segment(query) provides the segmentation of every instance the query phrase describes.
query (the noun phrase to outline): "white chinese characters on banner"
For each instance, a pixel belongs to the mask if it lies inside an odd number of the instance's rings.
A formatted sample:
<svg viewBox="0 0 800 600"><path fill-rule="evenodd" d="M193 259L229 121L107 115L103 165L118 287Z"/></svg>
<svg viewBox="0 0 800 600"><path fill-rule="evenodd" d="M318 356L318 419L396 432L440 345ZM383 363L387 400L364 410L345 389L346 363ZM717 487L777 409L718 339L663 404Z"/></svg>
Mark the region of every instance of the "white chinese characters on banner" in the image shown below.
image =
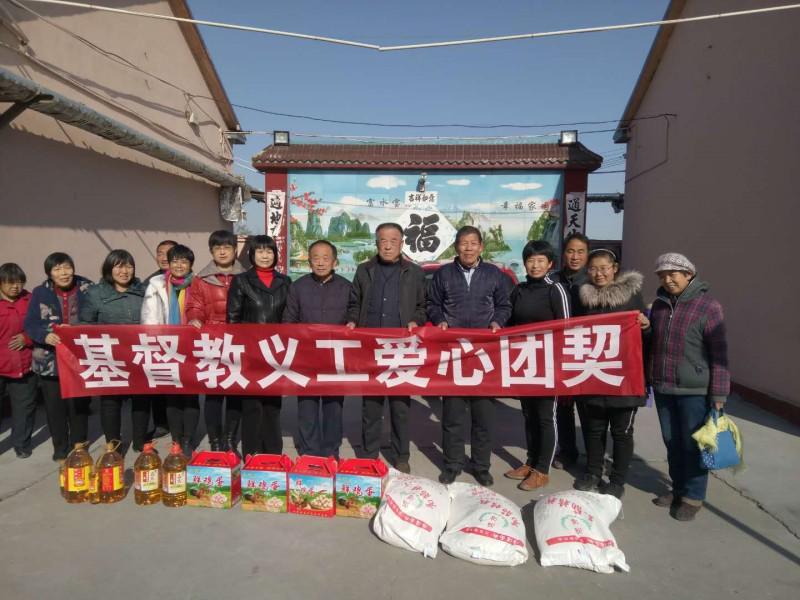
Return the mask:
<svg viewBox="0 0 800 600"><path fill-rule="evenodd" d="M179 337L175 335L169 335L149 336L145 334L139 334L139 345L133 345L131 349L134 353L133 363L137 365L141 364L150 387L165 386L183 387L180 377L180 364L185 362L186 356L177 352Z"/></svg>
<svg viewBox="0 0 800 600"><path fill-rule="evenodd" d="M459 347L455 347L449 351L441 351L440 356L437 374L443 376L447 376L448 365L452 363L452 368L453 382L459 386L476 386L482 383L484 374L494 371L494 367L488 354L482 347L473 354L479 361L483 369L474 369L472 373L468 376L464 376L463 371L463 363L469 355L473 353L474 348L472 344L469 340L463 338L459 338Z"/></svg>
<svg viewBox="0 0 800 600"><path fill-rule="evenodd" d="M590 327L582 326L566 329L563 355L572 357L576 362L562 362L563 371L577 371L577 375L564 380L564 385L572 387L593 377L609 385L618 386L623 382L625 376L608 374L604 371L611 369L621 370L624 363L620 360L608 360L619 357L619 341L621 330L620 325L595 325Z"/></svg>
<svg viewBox="0 0 800 600"><path fill-rule="evenodd" d="M206 383L207 388L214 388L221 387L226 390L236 383L245 390L250 381L242 375L242 356L246 346L233 343L233 336L227 333L221 338L213 338L207 333L202 333L200 339L194 341L194 347L193 356L200 359L197 365L197 381ZM225 375L225 379L221 382L217 381Z"/></svg>
<svg viewBox="0 0 800 600"><path fill-rule="evenodd" d="M349 348L356 349L361 347L361 342L357 340L316 340L316 347L320 349L332 349L334 352L334 364L336 373L318 373L316 377L319 382L364 382L369 380L369 374L353 373L346 373L345 366L344 349Z"/></svg>
<svg viewBox="0 0 800 600"><path fill-rule="evenodd" d="M130 374L119 368L126 365L124 361L115 360L113 356L113 346L119 343L118 339L111 337L107 334L103 334L98 338L93 338L83 333L74 343L84 348L86 358L79 360L79 365L89 367L79 374L86 382L86 388L113 387L128 387L128 381Z"/></svg>
<svg viewBox="0 0 800 600"><path fill-rule="evenodd" d="M293 338L289 338L286 347L278 334L274 334L269 339L260 340L259 346L263 356L269 366L273 368L273 372L258 381L260 387L265 388L282 377L285 377L297 385L302 387L306 387L310 378L291 369L298 347L298 340ZM283 361L279 363L275 354L284 354ZM269 342L271 342L275 350L274 354Z"/></svg>
<svg viewBox="0 0 800 600"><path fill-rule="evenodd" d="M565 211L566 209L564 228L564 237L574 233L585 233L586 209L586 192L571 192L566 194L565 203Z"/></svg>
<svg viewBox="0 0 800 600"><path fill-rule="evenodd" d="M375 341L382 347L374 351L375 361L378 366L388 367L375 378L389 389L400 384L405 383L424 388L429 383L429 378L417 376L419 368L423 366L427 357L427 350L420 347L420 339L414 335L406 338L379 338Z"/></svg>
<svg viewBox="0 0 800 600"><path fill-rule="evenodd" d="M426 210L413 208L408 210L397 221L403 229L404 245L403 252L415 261L430 261L435 260L455 242L456 230L439 210L434 207Z"/></svg>
<svg viewBox="0 0 800 600"><path fill-rule="evenodd" d="M509 337L501 336L500 345L502 387L508 387L515 385L541 385L547 388L553 388L555 384L555 375L553 343L553 334L550 330L541 333L526 335L522 341L509 341ZM512 351L518 351L516 358L512 359ZM522 375L514 375L520 371Z"/></svg>

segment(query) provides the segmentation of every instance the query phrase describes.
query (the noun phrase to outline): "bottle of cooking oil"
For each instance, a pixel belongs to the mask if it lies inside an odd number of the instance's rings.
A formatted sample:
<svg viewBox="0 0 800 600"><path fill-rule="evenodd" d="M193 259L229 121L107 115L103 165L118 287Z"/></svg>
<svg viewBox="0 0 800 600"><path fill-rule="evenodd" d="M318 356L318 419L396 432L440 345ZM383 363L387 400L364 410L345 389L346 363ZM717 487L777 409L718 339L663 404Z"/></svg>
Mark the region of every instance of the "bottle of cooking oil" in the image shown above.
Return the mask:
<svg viewBox="0 0 800 600"><path fill-rule="evenodd" d="M99 476L99 501L102 503L114 503L120 501L125 497L124 481L124 458L116 451L119 445L119 441L112 441L106 444L106 451L98 460L95 466L95 469Z"/></svg>
<svg viewBox="0 0 800 600"><path fill-rule="evenodd" d="M134 467L134 495L136 504L141 505L148 505L158 503L161 499L160 473L161 463L161 459L155 451L152 442L147 442L144 446L143 450L135 462Z"/></svg>
<svg viewBox="0 0 800 600"><path fill-rule="evenodd" d="M63 498L66 498L66 473L65 460L59 460L59 479L60 493Z"/></svg>
<svg viewBox="0 0 800 600"><path fill-rule="evenodd" d="M99 477L99 473L93 465L90 472L89 486L88 499L91 504L100 504Z"/></svg>
<svg viewBox="0 0 800 600"><path fill-rule="evenodd" d="M86 448L87 444L84 442L76 443L74 448L67 457L65 463L66 477L65 481L66 499L68 503L82 503L88 500L91 466L92 468L92 459Z"/></svg>
<svg viewBox="0 0 800 600"><path fill-rule="evenodd" d="M164 461L162 471L162 501L165 506L174 507L180 507L186 505L186 469L188 462L187 458L183 455L181 447L178 442L173 442L170 453Z"/></svg>

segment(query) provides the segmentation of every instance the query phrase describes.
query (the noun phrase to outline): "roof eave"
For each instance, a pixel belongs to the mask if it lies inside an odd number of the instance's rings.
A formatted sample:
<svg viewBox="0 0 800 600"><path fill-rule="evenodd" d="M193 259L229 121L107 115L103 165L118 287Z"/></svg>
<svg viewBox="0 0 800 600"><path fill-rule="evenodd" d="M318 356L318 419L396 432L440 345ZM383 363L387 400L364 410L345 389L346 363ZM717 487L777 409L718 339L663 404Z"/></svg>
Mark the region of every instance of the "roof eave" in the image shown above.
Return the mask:
<svg viewBox="0 0 800 600"><path fill-rule="evenodd" d="M179 22L178 24L201 72L203 78L212 96L222 115L225 125L229 131L240 131L239 121L212 60L207 48L197 27L194 23ZM176 17L192 19L193 15L185 0L168 0L170 8Z"/></svg>
<svg viewBox="0 0 800 600"><path fill-rule="evenodd" d="M627 104L613 136L614 143L626 143L628 139L628 127L631 121L636 115L663 56L673 31L676 25L664 25L660 26ZM663 20L667 20L679 18L688 0L671 0L664 15Z"/></svg>

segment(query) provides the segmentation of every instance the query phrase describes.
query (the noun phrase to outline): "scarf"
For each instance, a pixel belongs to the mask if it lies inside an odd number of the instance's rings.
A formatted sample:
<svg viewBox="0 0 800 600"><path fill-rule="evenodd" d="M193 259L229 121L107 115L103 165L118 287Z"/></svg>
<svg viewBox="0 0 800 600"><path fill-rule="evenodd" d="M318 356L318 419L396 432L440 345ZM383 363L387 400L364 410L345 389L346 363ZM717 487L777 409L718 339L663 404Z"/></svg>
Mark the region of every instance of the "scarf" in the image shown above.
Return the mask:
<svg viewBox="0 0 800 600"><path fill-rule="evenodd" d="M167 292L169 303L168 325L178 325L185 324L185 303L187 294L187 290L193 278L193 273L189 273L185 278L175 278L169 273L166 278L167 282Z"/></svg>
<svg viewBox="0 0 800 600"><path fill-rule="evenodd" d="M72 287L66 291L54 285L54 289L58 298L61 303L62 323L65 324L75 325L79 323L78 314L78 308L77 295L78 289L77 282L73 281Z"/></svg>

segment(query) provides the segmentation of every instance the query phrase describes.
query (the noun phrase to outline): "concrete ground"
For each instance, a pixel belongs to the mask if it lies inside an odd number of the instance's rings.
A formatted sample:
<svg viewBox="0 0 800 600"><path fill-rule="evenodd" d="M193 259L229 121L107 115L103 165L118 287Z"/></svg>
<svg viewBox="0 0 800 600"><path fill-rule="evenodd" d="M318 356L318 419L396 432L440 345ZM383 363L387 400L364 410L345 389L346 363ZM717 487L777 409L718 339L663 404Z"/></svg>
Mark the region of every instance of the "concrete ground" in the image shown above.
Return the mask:
<svg viewBox="0 0 800 600"><path fill-rule="evenodd" d="M526 564L511 568L477 566L440 552L434 560L384 544L371 533L367 521L347 518L325 519L301 516L186 507L136 506L131 494L116 505L67 505L58 493L58 477L46 428L38 429L34 457L19 461L9 447L7 419L0 434L0 597L20 599L97 598L133 599L290 598L487 598L688 598L796 598L800 584L800 467L800 429L734 398L728 408L744 433L747 470L739 474L726 473L711 478L707 505L694 523L678 523L650 502L653 495L666 490L665 455L653 409L641 409L636 421L636 457L624 501L623 516L611 527L632 571L605 575L563 567L540 568L536 556L532 519L533 503L545 493L571 488L573 475L555 470L544 493L524 493L501 474L524 457L521 415L515 401L503 401L498 407L498 433L492 471L496 480L495 489L521 505L532 557ZM412 471L435 479L441 465L439 402L416 399L412 408ZM359 443L360 402L347 398L344 457L352 456ZM296 403L289 398L283 411L286 452L292 455ZM97 437L98 418L92 417L93 433ZM130 468L135 457L130 452L125 463ZM101 444L94 441L95 457Z"/></svg>

